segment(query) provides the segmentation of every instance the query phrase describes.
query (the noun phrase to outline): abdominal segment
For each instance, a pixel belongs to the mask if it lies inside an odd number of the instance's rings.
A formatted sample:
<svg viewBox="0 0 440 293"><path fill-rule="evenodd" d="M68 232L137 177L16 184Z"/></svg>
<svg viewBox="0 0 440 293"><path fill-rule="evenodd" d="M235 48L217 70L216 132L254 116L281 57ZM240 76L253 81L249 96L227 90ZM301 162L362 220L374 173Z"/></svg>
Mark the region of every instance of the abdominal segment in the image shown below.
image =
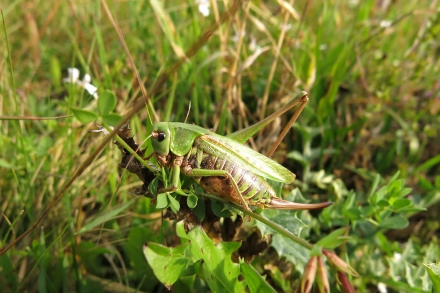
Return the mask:
<svg viewBox="0 0 440 293"><path fill-rule="evenodd" d="M241 195L248 205L254 205L263 207L266 204L270 202L272 197L276 197L274 190L271 187L264 179L256 175L246 168L228 160L204 153L200 162L200 166L197 168L209 170L224 170L232 176L219 176L201 177L199 182L201 187L207 192L211 193L229 201L239 204L241 204L240 196L237 192L230 178L232 178L235 182ZM190 156L189 161L193 161Z"/></svg>

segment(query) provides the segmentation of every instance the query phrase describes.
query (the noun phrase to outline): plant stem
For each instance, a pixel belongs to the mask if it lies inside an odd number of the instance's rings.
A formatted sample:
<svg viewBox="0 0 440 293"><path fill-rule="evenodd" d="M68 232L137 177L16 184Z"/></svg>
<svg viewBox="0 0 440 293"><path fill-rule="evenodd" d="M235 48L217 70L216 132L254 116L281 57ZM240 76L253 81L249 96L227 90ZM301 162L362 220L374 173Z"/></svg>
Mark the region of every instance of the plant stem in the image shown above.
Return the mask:
<svg viewBox="0 0 440 293"><path fill-rule="evenodd" d="M253 212L249 211L242 207L238 205L224 200L216 196L209 194L201 193L197 192L196 195L206 197L212 199L231 205L236 209L253 218L263 223L269 227L276 231L285 237L286 237L300 245L310 250L312 249L314 245L299 237L295 235L281 226L265 218L260 215Z"/></svg>

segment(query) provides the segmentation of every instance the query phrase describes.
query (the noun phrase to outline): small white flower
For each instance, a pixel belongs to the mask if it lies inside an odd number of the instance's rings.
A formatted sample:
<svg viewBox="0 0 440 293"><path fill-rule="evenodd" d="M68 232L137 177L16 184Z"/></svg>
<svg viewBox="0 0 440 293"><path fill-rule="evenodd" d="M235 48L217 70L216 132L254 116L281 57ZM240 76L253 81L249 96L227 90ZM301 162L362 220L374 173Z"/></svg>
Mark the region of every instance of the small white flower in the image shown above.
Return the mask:
<svg viewBox="0 0 440 293"><path fill-rule="evenodd" d="M79 69L75 68L69 68L67 69L68 73L68 77L64 79L63 78L63 82L77 83L77 82L79 78L80 73Z"/></svg>
<svg viewBox="0 0 440 293"><path fill-rule="evenodd" d="M206 17L209 16L210 12L209 7L210 9L210 4L209 0L196 0L196 4L198 5L198 9L201 14Z"/></svg>
<svg viewBox="0 0 440 293"><path fill-rule="evenodd" d="M286 31L291 29L292 28L292 24L286 24L282 23L281 25L280 23L280 29L285 29Z"/></svg>
<svg viewBox="0 0 440 293"><path fill-rule="evenodd" d="M402 257L403 256L399 253L395 252L393 257L395 261L399 261Z"/></svg>
<svg viewBox="0 0 440 293"><path fill-rule="evenodd" d="M241 31L237 31L235 35L233 36L232 36L231 40L235 43L237 43L240 37L244 37L246 34L247 33L243 30Z"/></svg>
<svg viewBox="0 0 440 293"><path fill-rule="evenodd" d="M79 79L80 73L79 69L75 68L69 68L67 69L68 73L68 77L63 79L63 82L75 84L83 88L91 95L96 99L98 98L97 89L97 87L91 84L91 78L89 74L85 74L82 81L80 80Z"/></svg>
<svg viewBox="0 0 440 293"><path fill-rule="evenodd" d="M377 285L378 291L381 293L386 293L388 292L387 289L386 285L384 283L380 282Z"/></svg>
<svg viewBox="0 0 440 293"><path fill-rule="evenodd" d="M252 36L251 39L251 41L249 45L249 50L253 52L258 51L262 49L262 47L257 44L257 40L256 38Z"/></svg>
<svg viewBox="0 0 440 293"><path fill-rule="evenodd" d="M380 23L380 27L385 28L389 28L391 26L392 22L388 20L382 20Z"/></svg>
<svg viewBox="0 0 440 293"><path fill-rule="evenodd" d="M349 6L350 5L353 7L357 6L359 4L359 0L350 0L349 2Z"/></svg>
<svg viewBox="0 0 440 293"><path fill-rule="evenodd" d="M327 44L320 44L319 46L319 50L321 50L322 51L327 49Z"/></svg>

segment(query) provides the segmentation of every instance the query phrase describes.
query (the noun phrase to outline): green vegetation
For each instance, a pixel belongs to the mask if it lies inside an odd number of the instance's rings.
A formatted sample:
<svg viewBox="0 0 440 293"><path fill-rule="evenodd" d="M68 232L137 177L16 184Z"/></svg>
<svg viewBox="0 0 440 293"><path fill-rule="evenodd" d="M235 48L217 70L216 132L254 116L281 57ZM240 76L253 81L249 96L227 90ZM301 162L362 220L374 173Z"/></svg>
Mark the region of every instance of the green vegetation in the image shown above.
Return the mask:
<svg viewBox="0 0 440 293"><path fill-rule="evenodd" d="M0 76L0 249L6 247L31 227L35 228L7 252L0 250L0 283L2 292L162 292L208 292L292 292L305 286L304 280L314 281L314 293L329 285L332 292L345 292L347 281L359 292L378 292L379 288L392 292L440 292L440 220L440 143L440 12L437 1L247 1L222 18L235 2L211 2L207 18L199 11L196 1L108 1L110 15L101 1L12 1L2 4ZM143 142L151 131L151 121L175 121L193 123L226 135L254 124L280 108L302 89L309 93L310 101L272 158L294 172L298 178L292 185L273 185L282 198L298 202L334 201L334 205L321 211L306 212L257 210L251 222L241 222L242 208L212 200L183 176L182 185L200 197L186 197L174 194L159 197L154 205L151 198L132 195L142 183L136 176L118 167L122 153L109 136L88 131L97 129L96 124L115 125L122 119L129 119L135 141L151 152L150 140ZM249 145L265 155L291 116L292 110L252 138ZM80 68L80 77L74 83L63 81L70 67ZM131 62L112 20L112 16L119 26L135 65ZM89 73L98 94L83 75ZM158 188L156 178L148 188ZM160 177L166 179L169 174L164 169ZM147 104L142 100L152 94Z"/></svg>

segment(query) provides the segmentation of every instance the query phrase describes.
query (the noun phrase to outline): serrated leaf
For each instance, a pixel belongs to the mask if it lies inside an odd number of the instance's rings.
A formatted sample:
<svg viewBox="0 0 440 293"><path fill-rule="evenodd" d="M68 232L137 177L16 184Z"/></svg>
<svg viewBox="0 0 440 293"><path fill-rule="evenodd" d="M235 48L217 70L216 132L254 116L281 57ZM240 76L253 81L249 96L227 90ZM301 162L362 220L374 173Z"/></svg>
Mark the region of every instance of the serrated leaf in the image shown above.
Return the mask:
<svg viewBox="0 0 440 293"><path fill-rule="evenodd" d="M298 236L303 228L308 226L298 218L296 213L293 212L287 213L285 211L273 210L266 209L262 211L261 215L273 222L277 223L289 231ZM258 221L256 225L262 234L262 236L269 234L273 234L275 231L264 224Z"/></svg>
<svg viewBox="0 0 440 293"><path fill-rule="evenodd" d="M70 108L73 113L73 114L80 122L85 124L88 123L95 121L97 118L98 120L98 115L96 113L78 108L74 107L70 107Z"/></svg>
<svg viewBox="0 0 440 293"><path fill-rule="evenodd" d="M112 126L116 126L121 120L123 118L119 115L114 113L112 113L108 114L102 115L102 120L106 123Z"/></svg>
<svg viewBox="0 0 440 293"><path fill-rule="evenodd" d="M409 225L409 221L404 217L400 215L395 216L391 217L385 219L379 223L379 227L391 229L402 229L408 226Z"/></svg>
<svg viewBox="0 0 440 293"><path fill-rule="evenodd" d="M193 263L190 257L186 256L185 250L188 248L189 243L170 248L156 243L148 243L144 249L144 254L155 275L164 286L168 288L176 282L180 276L186 275L191 275L195 273L194 268L190 265Z"/></svg>
<svg viewBox="0 0 440 293"><path fill-rule="evenodd" d="M254 267L246 263L241 263L240 267L243 274L244 274L246 282L251 293L264 292L278 292L268 283L267 283L266 279L259 274L255 269Z"/></svg>
<svg viewBox="0 0 440 293"><path fill-rule="evenodd" d="M332 232L328 235L318 241L316 244L317 245L327 249L333 249L337 247L344 242L347 241L347 237L343 237L347 230L348 229L344 227L336 230Z"/></svg>
<svg viewBox="0 0 440 293"><path fill-rule="evenodd" d="M114 93L108 90L106 90L100 95L99 96L97 104L100 116L103 116L108 114L115 109L116 105L116 97Z"/></svg>
<svg viewBox="0 0 440 293"><path fill-rule="evenodd" d="M309 250L289 239L284 237L279 234L273 235L271 246L275 248L280 258L284 257L291 263L295 264L295 268L301 275L304 271L305 265L308 261L310 257L310 253Z"/></svg>
<svg viewBox="0 0 440 293"><path fill-rule="evenodd" d="M429 264L424 264L424 265L433 284L433 288L435 293L440 293L440 263L434 264L436 263L433 263Z"/></svg>

